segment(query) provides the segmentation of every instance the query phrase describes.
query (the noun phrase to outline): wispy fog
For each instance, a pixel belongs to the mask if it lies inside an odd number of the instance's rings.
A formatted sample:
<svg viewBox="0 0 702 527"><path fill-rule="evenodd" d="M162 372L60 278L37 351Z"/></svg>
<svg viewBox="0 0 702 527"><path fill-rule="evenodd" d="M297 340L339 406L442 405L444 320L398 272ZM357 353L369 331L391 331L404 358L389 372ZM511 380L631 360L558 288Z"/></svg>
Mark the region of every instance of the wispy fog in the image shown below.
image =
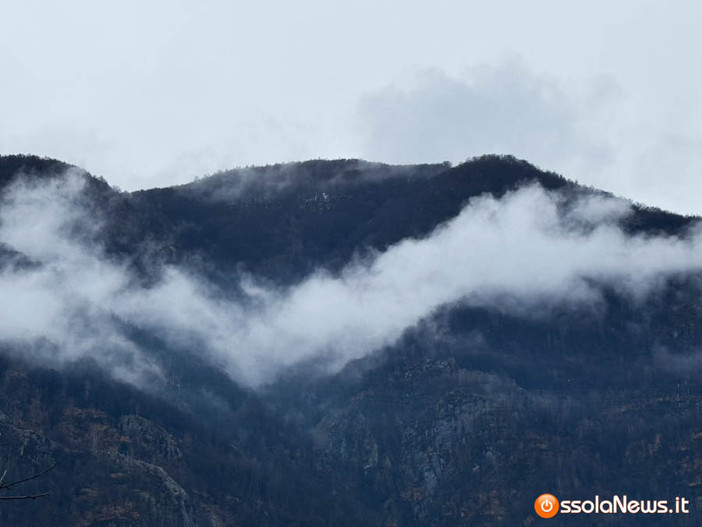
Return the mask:
<svg viewBox="0 0 702 527"><path fill-rule="evenodd" d="M268 198L290 189L311 188L316 190L321 187L327 190L355 184L359 184L402 176L417 176L418 170L416 165L391 165L354 159L347 160L300 162L279 164L262 167L251 167L224 171L202 179L197 179L187 186L191 189L196 189L201 197L217 202L233 202L243 198ZM425 177L447 169L447 163L440 164L422 165L422 173ZM319 167L325 163L337 165L331 174L320 174Z"/></svg>
<svg viewBox="0 0 702 527"><path fill-rule="evenodd" d="M402 332L447 303L463 301L475 306L498 307L523 316L555 304L598 305L601 297L592 282L608 282L637 297L648 295L665 274L702 268L702 236L697 229L686 240L666 237L629 237L620 230L616 221L631 212L628 202L601 195L582 198L573 207L564 207L564 198L535 186L524 187L499 199L483 196L471 200L458 216L423 239L406 239L370 259L350 264L337 276L321 269L292 288L272 289L250 275L242 285L247 297L237 302L215 285L179 267L164 268L159 281L146 287L134 278L126 266L107 258L99 242L100 227L80 203L81 175L69 175L36 185L17 184L7 192L0 207L0 242L28 256L33 265L6 266L0 273L0 339L24 355L56 366L89 356L118 378L139 384L161 374L154 355L130 338L127 328L139 328L153 333L174 349L188 350L227 370L236 380L251 386L267 382L287 367L310 359L323 358L332 371L397 339Z"/></svg>

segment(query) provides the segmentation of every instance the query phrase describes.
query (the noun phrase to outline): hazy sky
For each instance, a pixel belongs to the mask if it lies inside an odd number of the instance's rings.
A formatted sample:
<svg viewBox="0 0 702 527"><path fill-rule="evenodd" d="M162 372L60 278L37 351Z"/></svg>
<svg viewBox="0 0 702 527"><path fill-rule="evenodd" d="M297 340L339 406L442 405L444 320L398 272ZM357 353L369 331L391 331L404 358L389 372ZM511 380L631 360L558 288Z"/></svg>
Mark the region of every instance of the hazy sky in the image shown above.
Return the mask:
<svg viewBox="0 0 702 527"><path fill-rule="evenodd" d="M319 0L238 2L234 1L0 1L0 153L31 153L56 157L81 166L126 190L185 182L198 175L229 167L316 158L357 157L394 163L458 161L484 153L511 153L569 177L648 203L683 212L702 214L702 89L702 43L698 32L702 3L690 1L495 1L491 2L358 0L342 2Z"/></svg>

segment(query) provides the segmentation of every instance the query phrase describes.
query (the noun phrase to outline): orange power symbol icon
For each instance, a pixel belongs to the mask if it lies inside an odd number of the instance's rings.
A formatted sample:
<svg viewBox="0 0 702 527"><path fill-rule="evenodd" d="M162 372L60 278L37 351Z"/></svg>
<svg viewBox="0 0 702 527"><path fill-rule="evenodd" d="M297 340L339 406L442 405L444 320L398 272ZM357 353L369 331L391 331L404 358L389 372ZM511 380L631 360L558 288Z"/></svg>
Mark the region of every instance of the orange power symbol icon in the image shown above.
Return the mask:
<svg viewBox="0 0 702 527"><path fill-rule="evenodd" d="M557 514L559 508L559 504L558 499L554 496L550 494L541 494L536 500L534 505L536 513L543 518L551 518Z"/></svg>

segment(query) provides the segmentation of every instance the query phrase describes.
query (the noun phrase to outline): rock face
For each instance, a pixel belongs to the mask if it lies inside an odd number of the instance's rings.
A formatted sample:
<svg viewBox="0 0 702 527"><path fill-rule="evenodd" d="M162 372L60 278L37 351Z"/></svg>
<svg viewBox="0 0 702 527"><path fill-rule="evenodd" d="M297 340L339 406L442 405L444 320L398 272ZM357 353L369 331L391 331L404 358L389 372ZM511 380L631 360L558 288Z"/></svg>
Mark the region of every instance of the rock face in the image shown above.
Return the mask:
<svg viewBox="0 0 702 527"><path fill-rule="evenodd" d="M67 497L63 484L74 494L62 504L52 497L43 498L39 505L9 506L2 510L2 521L12 525L30 524L29 517L38 523L52 524L60 518L73 525L132 525L136 524L196 526L192 505L186 492L167 473L162 467L142 460L162 461L172 454L165 442L176 443L174 439L151 423L135 416L124 416L122 421L133 424L128 431L135 431L137 423L164 443L120 434L119 424L102 410L74 406L70 400L45 400L46 394L37 390L36 380L21 371L9 369L4 372L3 386L13 398L5 402L11 414L3 414L0 425L3 442L3 465L8 474L8 481L22 478L56 464L57 468L36 480L12 489L14 494L42 493L47 491ZM24 404L26 392L35 392L29 409ZM135 457L130 447L133 442L141 448L140 457Z"/></svg>
<svg viewBox="0 0 702 527"><path fill-rule="evenodd" d="M553 304L526 312L507 309L510 300L488 307L461 301L439 306L395 340L333 373L314 363L284 369L271 383L252 389L240 385L193 340L184 343L117 319L120 335L158 366L149 383L122 381L92 356L48 365L35 360L36 349L6 335L7 327L0 322L0 466L11 483L56 466L40 477L1 491L6 494L52 494L36 500L0 501L0 521L3 525L156 526L457 526L535 525L534 499L543 492L575 500L626 494L635 499L691 499L691 514L655 517L655 525L692 525L702 506L702 390L699 351L702 340L702 273L693 269L661 276L652 294L631 297L617 283L590 281L598 296L597 309L575 309ZM122 194L89 175L78 199L98 228L91 234L110 260L146 289L160 282L168 269L185 269L235 298L245 297L243 278L253 273L274 290L284 290L319 272L338 277L350 262L380 254L401 241L420 239L459 214L468 200L487 193L497 198L526 183L561 192L561 213L581 195L604 195L512 158L486 156L452 168L446 164L397 167L354 160L318 161L224 172L180 187ZM629 236L666 237L688 244L696 220L636 206L615 225ZM0 213L16 181L45 181L72 167L53 160L16 156L0 158ZM10 282L2 279L46 266L0 238L0 299L10 303ZM574 515L567 519L571 525L651 525L648 516Z"/></svg>

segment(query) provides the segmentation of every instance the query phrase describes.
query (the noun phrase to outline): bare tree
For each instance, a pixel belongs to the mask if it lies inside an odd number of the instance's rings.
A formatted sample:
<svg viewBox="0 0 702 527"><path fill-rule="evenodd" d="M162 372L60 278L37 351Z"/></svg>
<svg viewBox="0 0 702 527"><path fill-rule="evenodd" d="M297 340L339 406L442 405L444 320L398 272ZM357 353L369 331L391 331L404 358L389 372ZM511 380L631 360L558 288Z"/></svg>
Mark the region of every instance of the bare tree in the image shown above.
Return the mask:
<svg viewBox="0 0 702 527"><path fill-rule="evenodd" d="M0 478L0 491L6 490L10 490L15 486L38 478L44 475L53 469L57 465L55 463L43 471L26 478L5 483L5 479L7 474L7 470L5 470ZM0 496L0 500L16 500L35 499L49 495L49 491L44 493L21 495Z"/></svg>

